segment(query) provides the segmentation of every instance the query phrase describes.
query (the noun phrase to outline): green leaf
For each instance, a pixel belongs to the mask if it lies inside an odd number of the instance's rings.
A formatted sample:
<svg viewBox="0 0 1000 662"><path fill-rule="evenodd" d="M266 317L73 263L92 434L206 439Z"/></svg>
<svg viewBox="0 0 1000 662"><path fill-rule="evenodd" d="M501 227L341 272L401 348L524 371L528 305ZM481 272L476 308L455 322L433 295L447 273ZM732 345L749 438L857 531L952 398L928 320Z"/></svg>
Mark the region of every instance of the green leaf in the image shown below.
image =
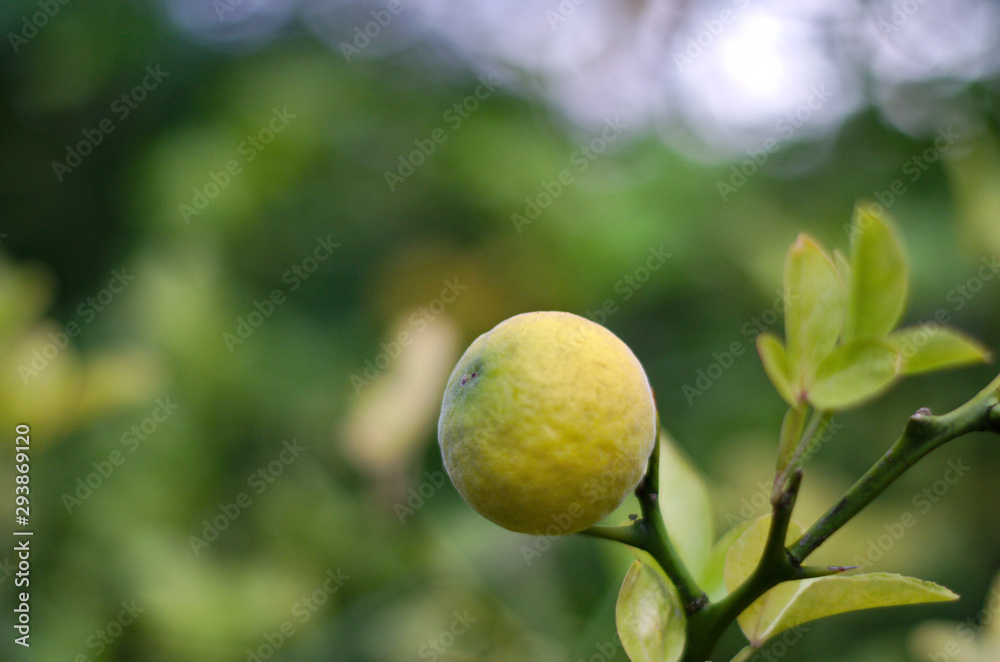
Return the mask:
<svg viewBox="0 0 1000 662"><path fill-rule="evenodd" d="M844 290L835 266L831 259L813 239L801 233L787 253L784 274L784 289L786 306L785 329L789 374L792 383L796 390L811 384L814 371L822 360L833 348L842 330L845 311Z"/></svg>
<svg viewBox="0 0 1000 662"><path fill-rule="evenodd" d="M805 406L790 407L783 420L780 433L776 470L776 474L780 474L788 465L794 454L802 435L805 423Z"/></svg>
<svg viewBox="0 0 1000 662"><path fill-rule="evenodd" d="M632 662L677 662L681 658L686 640L686 618L675 589L659 571L637 560L629 568L620 590L616 607L616 621L619 637L626 652Z"/></svg>
<svg viewBox="0 0 1000 662"><path fill-rule="evenodd" d="M724 572L725 586L731 592L750 576L759 563L769 531L772 515L766 514L753 522L730 549L727 555ZM737 621L753 647L759 647L766 638L765 634L769 625L778 618L789 601L795 595L797 582L786 582L771 589L740 614ZM791 521L786 538L786 545L801 537L801 528Z"/></svg>
<svg viewBox="0 0 1000 662"><path fill-rule="evenodd" d="M837 614L871 608L950 600L957 599L956 595L947 589L931 582L887 573L871 573L852 576L837 575L782 583L767 592L738 617L738 622L753 648L760 648L767 639L785 630L810 621ZM731 591L744 581L756 567L764 548L771 521L770 513L755 521L731 548L727 556L725 571L725 585ZM800 529L792 522L786 540L790 542L800 536Z"/></svg>
<svg viewBox="0 0 1000 662"><path fill-rule="evenodd" d="M796 393L790 380L789 369L786 351L780 340L776 335L770 332L764 332L757 336L756 345L766 374L781 397L793 407L797 405Z"/></svg>
<svg viewBox="0 0 1000 662"><path fill-rule="evenodd" d="M833 253L833 261L845 290L849 292L851 287L851 268L849 262L842 252L834 248Z"/></svg>
<svg viewBox="0 0 1000 662"><path fill-rule="evenodd" d="M808 393L808 401L818 409L834 411L846 409L874 396L890 385L900 372L902 361L900 354L888 343L870 339L855 339L836 347L817 368L815 380Z"/></svg>
<svg viewBox="0 0 1000 662"><path fill-rule="evenodd" d="M955 600L959 597L949 589L929 581L888 573L870 573L851 576L837 575L788 583L795 588L794 594L779 614L757 633L762 642L778 633L810 621L838 614L874 608Z"/></svg>
<svg viewBox="0 0 1000 662"><path fill-rule="evenodd" d="M851 235L850 263L851 279L850 301L845 324L845 338L863 337L881 338L894 328L904 309L907 292L907 268L902 250L892 231L883 219L877 215L871 206L857 205Z"/></svg>
<svg viewBox="0 0 1000 662"><path fill-rule="evenodd" d="M710 494L703 477L665 431L661 431L660 440L659 487L658 501L666 528L682 560L692 573L697 574L705 562L708 551L712 544L714 530Z"/></svg>
<svg viewBox="0 0 1000 662"><path fill-rule="evenodd" d="M745 662L750 659L756 650L750 646L746 646L738 652L736 656L735 655L729 662Z"/></svg>
<svg viewBox="0 0 1000 662"><path fill-rule="evenodd" d="M748 520L737 525L725 533L708 552L704 565L698 578L699 584L713 602L719 600L728 593L724 581L724 569L729 549L749 527L753 524L755 520Z"/></svg>
<svg viewBox="0 0 1000 662"><path fill-rule="evenodd" d="M989 361L991 357L988 349L972 338L952 328L941 326L933 322L928 322L919 326L905 327L887 336L886 341L898 351L903 358L902 373L908 375Z"/></svg>

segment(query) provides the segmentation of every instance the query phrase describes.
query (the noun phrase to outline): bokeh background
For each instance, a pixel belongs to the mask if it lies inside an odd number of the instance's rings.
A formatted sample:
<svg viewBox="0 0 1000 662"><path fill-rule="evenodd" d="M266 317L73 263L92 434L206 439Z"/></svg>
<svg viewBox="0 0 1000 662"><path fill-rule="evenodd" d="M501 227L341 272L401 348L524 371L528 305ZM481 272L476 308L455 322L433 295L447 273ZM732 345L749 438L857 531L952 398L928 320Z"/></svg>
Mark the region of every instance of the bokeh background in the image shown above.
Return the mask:
<svg viewBox="0 0 1000 662"><path fill-rule="evenodd" d="M172 661L625 660L614 629L614 601L632 553L579 535L551 542L502 530L470 511L444 477L434 427L444 381L466 343L510 315L534 309L565 309L600 321L630 344L649 372L664 425L704 473L714 495L717 532L762 512L782 410L752 347L759 330L781 328L779 290L784 251L801 230L843 250L855 200L876 200L893 216L911 261L908 324L943 315L993 349L1000 347L1000 6L987 0L649 2L382 0L164 0L160 2L16 0L0 7L0 484L3 659ZM974 434L933 453L822 549L817 560L910 574L940 582L963 594L960 602L844 616L812 624L782 655L789 660L995 660L986 643L1000 600L989 585L1000 568L1000 449L995 438ZM916 407L945 411L970 398L995 375L995 364L914 378L862 409L845 414L809 464L797 519L806 526L881 454ZM31 650L13 644L13 440L18 423L31 425ZM917 519L899 540L884 537L907 511ZM732 630L715 654L728 660L742 644ZM949 462L969 468L947 483ZM959 650L978 633L983 651Z"/></svg>

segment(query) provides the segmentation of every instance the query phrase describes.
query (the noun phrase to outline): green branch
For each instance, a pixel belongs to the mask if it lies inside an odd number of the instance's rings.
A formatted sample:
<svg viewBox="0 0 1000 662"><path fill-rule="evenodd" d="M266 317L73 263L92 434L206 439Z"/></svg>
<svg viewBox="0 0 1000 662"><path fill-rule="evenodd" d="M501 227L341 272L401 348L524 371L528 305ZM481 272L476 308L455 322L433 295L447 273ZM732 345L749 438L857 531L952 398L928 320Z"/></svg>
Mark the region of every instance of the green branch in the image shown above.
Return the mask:
<svg viewBox="0 0 1000 662"><path fill-rule="evenodd" d="M731 623L747 608L772 588L783 582L827 576L841 572L846 568L801 567L791 559L785 548L785 544L792 513L802 479L802 473L800 469L789 476L786 484L772 496L772 518L766 542L759 561L751 575L735 589L722 599L689 616L687 627L687 641L682 662L702 662L709 659L716 643Z"/></svg>
<svg viewBox="0 0 1000 662"><path fill-rule="evenodd" d="M806 532L789 550L793 560L799 563L803 560L859 512L909 468L927 454L954 438L976 431L990 431L1000 435L1000 375L993 382L967 403L944 415L934 416L926 409L921 409L908 419L901 436L877 463L848 490L843 497Z"/></svg>
<svg viewBox="0 0 1000 662"><path fill-rule="evenodd" d="M966 404L944 415L935 416L923 408L908 419L901 436L884 456L822 517L791 548L785 549L787 532L802 478L802 469L795 466L801 458L801 451L829 416L828 412L816 412L804 431L792 461L776 482L772 498L772 520L763 552L754 570L743 583L719 601L712 603L684 565L669 538L658 503L659 479L659 441L654 447L645 477L636 490L642 514L633 524L615 527L593 526L582 533L623 543L647 552L659 564L676 588L687 615L685 648L681 662L703 662L709 658L720 637L742 612L772 588L783 582L833 575L851 568L841 567L805 567L800 563L917 461L949 440L974 431L988 431L1000 434L1000 379L999 375L991 384Z"/></svg>
<svg viewBox="0 0 1000 662"><path fill-rule="evenodd" d="M656 440L645 476L636 489L635 493L640 503L641 517L629 525L613 527L607 526L593 526L581 532L588 535L618 541L649 553L662 568L676 588L686 613L693 614L708 604L708 598L686 567L673 545L665 526L658 502L660 441Z"/></svg>

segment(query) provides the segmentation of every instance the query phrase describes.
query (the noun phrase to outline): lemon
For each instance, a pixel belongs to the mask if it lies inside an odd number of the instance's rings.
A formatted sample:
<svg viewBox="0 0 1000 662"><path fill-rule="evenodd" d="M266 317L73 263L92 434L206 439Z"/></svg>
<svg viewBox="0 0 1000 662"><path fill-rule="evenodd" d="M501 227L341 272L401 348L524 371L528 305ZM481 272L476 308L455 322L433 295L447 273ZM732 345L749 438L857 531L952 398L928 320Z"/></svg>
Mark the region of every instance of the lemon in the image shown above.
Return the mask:
<svg viewBox="0 0 1000 662"><path fill-rule="evenodd" d="M609 330L584 318L565 312L530 312L511 317L476 339L461 357L446 386L437 430L445 467L458 492L480 515L514 532L551 535L574 533L594 524L616 509L641 479L657 435L657 419L652 391L642 366L628 347Z"/></svg>

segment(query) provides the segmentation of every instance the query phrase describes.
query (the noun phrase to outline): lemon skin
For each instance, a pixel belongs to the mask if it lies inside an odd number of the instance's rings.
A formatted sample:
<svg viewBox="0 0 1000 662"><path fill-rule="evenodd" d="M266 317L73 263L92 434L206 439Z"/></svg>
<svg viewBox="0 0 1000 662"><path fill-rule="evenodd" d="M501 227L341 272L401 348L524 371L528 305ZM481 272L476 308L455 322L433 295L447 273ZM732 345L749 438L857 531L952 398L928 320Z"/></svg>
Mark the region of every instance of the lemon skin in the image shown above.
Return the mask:
<svg viewBox="0 0 1000 662"><path fill-rule="evenodd" d="M628 347L609 330L584 318L565 312L530 312L511 317L476 339L461 357L446 386L438 428L444 465L456 489L475 510L494 523L513 531L541 535L574 533L597 523L620 505L641 479L657 436L657 418L652 392L642 366Z"/></svg>

